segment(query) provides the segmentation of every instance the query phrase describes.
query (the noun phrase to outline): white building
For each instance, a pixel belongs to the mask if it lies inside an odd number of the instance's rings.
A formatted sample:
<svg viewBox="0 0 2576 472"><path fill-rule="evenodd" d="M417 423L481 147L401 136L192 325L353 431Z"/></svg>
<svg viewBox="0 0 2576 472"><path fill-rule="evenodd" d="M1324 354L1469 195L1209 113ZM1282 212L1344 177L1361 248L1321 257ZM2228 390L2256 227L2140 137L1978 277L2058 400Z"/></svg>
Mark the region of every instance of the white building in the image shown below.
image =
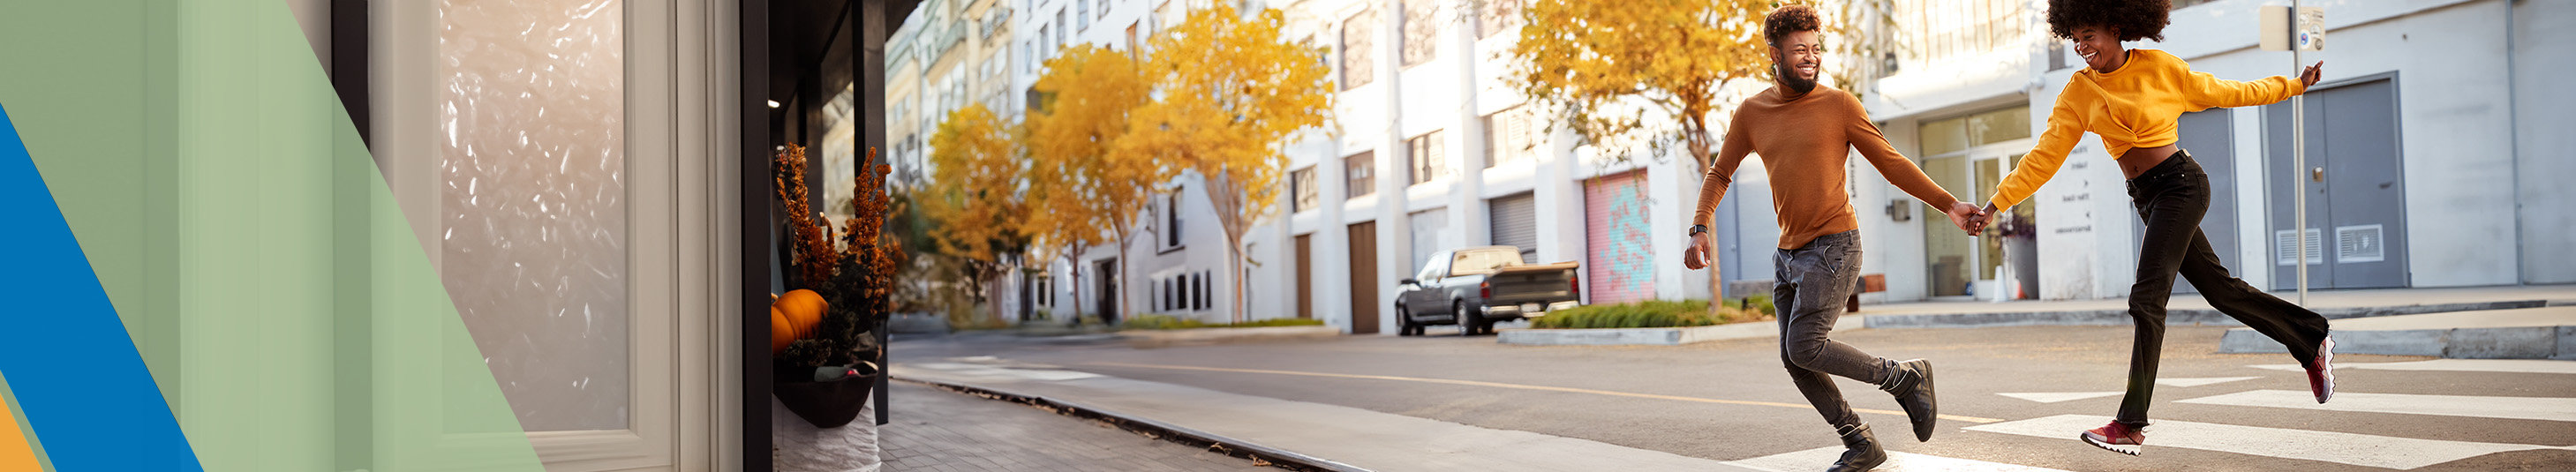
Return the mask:
<svg viewBox="0 0 2576 472"><path fill-rule="evenodd" d="M2322 178L2310 182L2311 289L2475 286L2576 282L2576 194L2549 181L2575 175L2567 133L2552 133L2553 115L2576 105L2576 95L2542 80L2576 71L2576 54L2531 45L2569 42L2576 6L2566 2L2430 1L2306 1L2326 9L2328 47L2305 58L2325 61L2325 79L2307 95L2307 164L2322 174L2291 169L2289 105L2211 110L2184 116L2181 143L2208 171L2218 191L2202 228L2232 271L2258 288L2295 289L2292 177ZM1972 181L1980 198L2029 146L2063 85L2082 63L2061 41L2048 37L2037 0L1987 0L1924 10L1921 0L1899 0L1900 41L1918 46L1866 97L1869 109L1894 143L1947 186ZM2058 175L2019 210L2036 214L2036 297L2053 299L2122 297L2134 279L2138 224L2119 173L2097 138L2087 134ZM1871 252L1863 271L1887 274L1890 300L1957 295L1966 280L1993 279L1990 236L1971 247L1938 217L1903 222L1864 217ZM2290 53L2257 48L2259 0L2178 1L2163 42L2132 43L2128 47L2163 49L2222 79L2244 80L2295 73ZM1854 196L1862 203L1905 197L1884 185L1872 185Z"/></svg>

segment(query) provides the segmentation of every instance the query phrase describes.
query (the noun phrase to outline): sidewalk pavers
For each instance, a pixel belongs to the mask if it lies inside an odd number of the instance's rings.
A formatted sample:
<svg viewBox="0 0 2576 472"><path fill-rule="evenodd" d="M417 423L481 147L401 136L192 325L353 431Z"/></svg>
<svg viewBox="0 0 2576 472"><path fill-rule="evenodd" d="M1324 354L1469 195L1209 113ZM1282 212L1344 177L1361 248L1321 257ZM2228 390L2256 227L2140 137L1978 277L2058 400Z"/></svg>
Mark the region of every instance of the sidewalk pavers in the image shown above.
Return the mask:
<svg viewBox="0 0 2576 472"><path fill-rule="evenodd" d="M1342 406L1229 393L1195 387L1143 381L1031 366L938 362L893 364L891 374L900 380L946 385L1036 399L1055 405L1160 428L1181 435L1253 451L1267 458L1328 470L1423 471L1696 470L1721 471L1754 470L1721 462L1593 441L1523 431L1494 429Z"/></svg>
<svg viewBox="0 0 2576 472"><path fill-rule="evenodd" d="M1147 437L1089 420L1060 415L1025 405L987 399L916 384L891 382L891 421L881 429L884 471L1181 471L1280 470L1254 465L1251 461Z"/></svg>
<svg viewBox="0 0 2576 472"><path fill-rule="evenodd" d="M2473 311L2335 320L2333 330L2338 353L2430 356L2466 359L2576 359L2576 305L2537 308ZM2221 353L2278 353L2286 351L2280 344L2248 328L2234 328L2225 333L2221 343Z"/></svg>

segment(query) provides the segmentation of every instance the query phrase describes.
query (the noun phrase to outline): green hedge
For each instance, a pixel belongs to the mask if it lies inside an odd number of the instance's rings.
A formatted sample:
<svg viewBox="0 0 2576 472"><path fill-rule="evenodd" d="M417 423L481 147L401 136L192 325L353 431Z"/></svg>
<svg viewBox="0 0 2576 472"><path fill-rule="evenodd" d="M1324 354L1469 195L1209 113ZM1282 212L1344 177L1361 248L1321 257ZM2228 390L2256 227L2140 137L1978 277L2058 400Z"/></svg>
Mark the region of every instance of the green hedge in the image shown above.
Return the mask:
<svg viewBox="0 0 2576 472"><path fill-rule="evenodd" d="M1148 329L1159 330L1209 328L1227 328L1324 325L1324 321L1313 319L1283 318L1257 320L1240 323L1229 323L1221 324L1204 322L1194 319L1155 314L1136 315L1124 321L1121 326L1126 329Z"/></svg>
<svg viewBox="0 0 2576 472"><path fill-rule="evenodd" d="M1742 308L1743 302L1731 303L1724 307L1713 317L1709 311L1709 302L1705 300L1691 300L1673 301L1660 300L1604 305L1590 305L1551 312L1531 322L1534 329L1643 328L1700 326L1772 319L1770 315L1760 308L1769 308L1767 297L1757 300L1747 300L1757 309L1749 310Z"/></svg>

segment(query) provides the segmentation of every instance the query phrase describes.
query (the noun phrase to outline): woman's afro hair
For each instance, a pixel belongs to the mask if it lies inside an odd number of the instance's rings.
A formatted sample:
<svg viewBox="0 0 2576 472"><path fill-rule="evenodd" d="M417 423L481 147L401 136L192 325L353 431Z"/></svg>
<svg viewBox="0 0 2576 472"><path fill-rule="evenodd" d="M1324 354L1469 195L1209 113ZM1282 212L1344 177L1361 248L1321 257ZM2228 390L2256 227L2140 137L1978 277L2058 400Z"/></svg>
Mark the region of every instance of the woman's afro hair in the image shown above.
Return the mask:
<svg viewBox="0 0 2576 472"><path fill-rule="evenodd" d="M2107 27L2116 31L2121 41L2132 41L2147 39L2162 42L2162 30L2169 24L2170 0L2049 0L2049 9L2046 20L2052 34L2058 37L2072 39L2075 29L2091 26Z"/></svg>
<svg viewBox="0 0 2576 472"><path fill-rule="evenodd" d="M1805 5L1788 5L1777 8L1765 17L1762 32L1766 42L1777 46L1782 36L1792 33L1803 31L1818 31L1821 26L1821 21L1813 8Z"/></svg>

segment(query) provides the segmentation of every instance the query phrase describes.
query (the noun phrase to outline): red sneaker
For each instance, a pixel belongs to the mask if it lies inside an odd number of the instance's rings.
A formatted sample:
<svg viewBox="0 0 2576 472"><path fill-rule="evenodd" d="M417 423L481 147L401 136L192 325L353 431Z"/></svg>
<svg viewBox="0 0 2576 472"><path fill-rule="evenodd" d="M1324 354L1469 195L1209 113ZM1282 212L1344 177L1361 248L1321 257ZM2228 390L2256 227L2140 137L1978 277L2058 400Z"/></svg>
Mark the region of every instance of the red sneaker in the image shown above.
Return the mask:
<svg viewBox="0 0 2576 472"><path fill-rule="evenodd" d="M2107 450L2135 456L2141 454L2143 446L2143 432L2115 421L2103 427L2084 432L2078 437L2088 444Z"/></svg>
<svg viewBox="0 0 2576 472"><path fill-rule="evenodd" d="M2306 368L2313 394L2317 402L2321 404L2325 403L2333 396L2335 387L2333 375L2331 371L2334 344L2334 340L2329 336L2321 344L2317 355Z"/></svg>

